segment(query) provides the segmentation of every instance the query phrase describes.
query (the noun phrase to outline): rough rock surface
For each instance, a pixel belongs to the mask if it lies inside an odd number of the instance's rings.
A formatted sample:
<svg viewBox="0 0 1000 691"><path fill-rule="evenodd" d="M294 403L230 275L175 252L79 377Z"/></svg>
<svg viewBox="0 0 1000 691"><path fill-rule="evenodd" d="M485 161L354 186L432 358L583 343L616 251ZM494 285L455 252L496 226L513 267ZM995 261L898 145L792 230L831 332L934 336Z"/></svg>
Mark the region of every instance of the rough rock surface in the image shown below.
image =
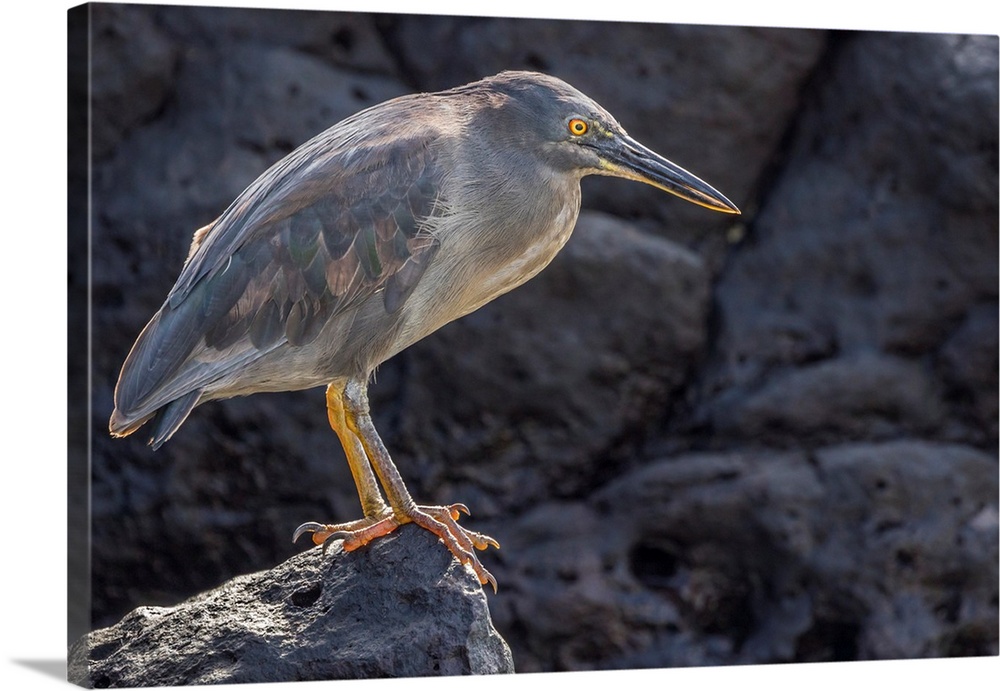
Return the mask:
<svg viewBox="0 0 1000 691"><path fill-rule="evenodd" d="M494 530L504 547L504 563L493 571L503 586L491 607L499 631L525 630L512 644L519 671L542 669L617 669L661 666L666 659L677 665L908 658L943 655L990 654L989 632L995 629L997 497L996 462L991 455L959 445L917 441L839 444L812 452L775 450L691 453L654 460L614 480L585 500L548 503Z"/></svg>
<svg viewBox="0 0 1000 691"><path fill-rule="evenodd" d="M296 681L411 676L512 673L514 669L509 648L491 624L486 597L471 571L460 566L434 536L410 525L364 549L344 554L338 544L325 555L317 548L294 557L268 571L238 577L173 607L138 607L113 626L92 632L72 646L69 663L70 681L95 688Z"/></svg>
<svg viewBox="0 0 1000 691"><path fill-rule="evenodd" d="M598 99L638 138L717 186L745 211L741 219L725 218L632 182L587 178L579 227L562 255L533 281L426 339L381 367L371 393L376 422L417 501L470 505L469 525L497 537L504 549L483 556L501 586L489 599L494 621L521 671L997 654L998 242L998 37L100 5L93 8L92 325L92 626L109 626L138 606L171 605L247 571L270 568L296 553L288 535L301 521L356 519L359 501L335 437L327 427L322 390L248 397L201 406L167 445L153 454L139 437L112 441L106 433L117 372L135 336L166 295L183 262L192 231L210 221L271 162L342 116L397 94L453 85L503 69L538 68L565 78Z"/></svg>
<svg viewBox="0 0 1000 691"><path fill-rule="evenodd" d="M702 422L724 435L744 439L763 432L781 444L912 435L955 439L989 448L996 445L997 360L996 356L998 263L996 134L982 127L997 120L996 41L955 36L876 34L856 37L841 44L825 78L799 117L787 160L755 222L751 239L732 258L717 287L719 336L698 413ZM967 363L959 366L954 349L961 348Z"/></svg>

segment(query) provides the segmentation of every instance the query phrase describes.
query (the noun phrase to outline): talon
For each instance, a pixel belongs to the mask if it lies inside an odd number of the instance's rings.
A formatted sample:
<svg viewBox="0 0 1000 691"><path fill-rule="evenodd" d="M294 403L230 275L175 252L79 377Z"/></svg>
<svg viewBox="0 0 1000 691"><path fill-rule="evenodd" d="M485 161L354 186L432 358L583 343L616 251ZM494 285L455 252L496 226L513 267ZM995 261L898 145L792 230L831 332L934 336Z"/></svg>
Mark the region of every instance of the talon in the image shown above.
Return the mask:
<svg viewBox="0 0 1000 691"><path fill-rule="evenodd" d="M347 537L350 533L343 531L336 531L334 526L325 525L313 522L308 522L299 526L293 534L293 543L297 541L302 535L308 532L312 533L311 538L312 542L317 546L322 545L324 555L328 548L329 544L336 539Z"/></svg>
<svg viewBox="0 0 1000 691"><path fill-rule="evenodd" d="M476 575L479 582L482 585L490 584L495 594L496 594L498 590L497 582L493 575L473 557L474 561L468 562L468 564Z"/></svg>
<svg viewBox="0 0 1000 691"><path fill-rule="evenodd" d="M497 594L498 590L497 582L493 576L489 572L485 572L485 580L481 578L480 581L481 585L485 585L488 581L494 590L494 594Z"/></svg>
<svg viewBox="0 0 1000 691"><path fill-rule="evenodd" d="M312 533L311 539L315 545L322 545L324 554L330 545L337 540L343 540L343 550L347 552L352 551L366 544L376 537L387 534L400 524L398 520L391 516L386 518L367 517L346 523L331 525L312 522L305 523L298 527L293 536L293 542L307 532Z"/></svg>
<svg viewBox="0 0 1000 691"><path fill-rule="evenodd" d="M474 533L470 532L469 536L476 548L480 550L484 550L491 546L497 549L501 549L499 543L491 537L480 533Z"/></svg>
<svg viewBox="0 0 1000 691"><path fill-rule="evenodd" d="M453 520L457 520L461 517L459 512L463 513L467 516L471 516L471 513L467 506L461 503L455 503L448 507L449 512Z"/></svg>
<svg viewBox="0 0 1000 691"><path fill-rule="evenodd" d="M307 522L299 526L294 532L292 540L294 544L306 532L316 533L324 531L327 527L326 525L314 522Z"/></svg>

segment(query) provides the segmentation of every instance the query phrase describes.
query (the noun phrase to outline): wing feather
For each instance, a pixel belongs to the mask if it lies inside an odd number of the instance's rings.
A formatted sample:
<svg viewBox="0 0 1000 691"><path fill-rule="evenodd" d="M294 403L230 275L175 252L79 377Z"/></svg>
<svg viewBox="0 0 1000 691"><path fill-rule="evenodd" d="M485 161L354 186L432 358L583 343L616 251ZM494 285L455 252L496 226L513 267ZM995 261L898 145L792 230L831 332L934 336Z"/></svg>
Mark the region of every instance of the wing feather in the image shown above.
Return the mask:
<svg viewBox="0 0 1000 691"><path fill-rule="evenodd" d="M331 319L383 290L384 308L395 313L410 295L435 254L438 246L427 221L437 207L444 166L436 153L439 133L416 128L406 137L379 127L376 121L364 135L340 125L304 145L264 173L207 229L199 230L183 270L166 301L141 334L125 362L116 391L113 427L134 428L158 409L205 386L275 348L303 346L313 341Z"/></svg>

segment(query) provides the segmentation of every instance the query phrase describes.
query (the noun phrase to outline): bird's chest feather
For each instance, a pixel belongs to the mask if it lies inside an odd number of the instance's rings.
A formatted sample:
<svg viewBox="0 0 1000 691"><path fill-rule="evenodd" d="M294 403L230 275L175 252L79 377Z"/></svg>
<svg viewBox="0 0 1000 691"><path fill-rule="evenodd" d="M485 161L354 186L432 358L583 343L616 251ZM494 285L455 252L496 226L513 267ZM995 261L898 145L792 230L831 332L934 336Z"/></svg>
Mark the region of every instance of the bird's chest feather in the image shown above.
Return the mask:
<svg viewBox="0 0 1000 691"><path fill-rule="evenodd" d="M522 284L536 275L549 264L566 243L571 235L577 219L578 208L567 206L560 209L554 217L546 220L543 230L526 243L520 243L512 248L520 251L511 253L505 262L493 267L493 271L483 277L476 287L484 300L488 301Z"/></svg>
<svg viewBox="0 0 1000 691"><path fill-rule="evenodd" d="M468 233L459 241L468 263L458 280L463 284L458 287L468 303L466 311L472 311L529 280L548 265L569 239L576 223L579 209L579 184L575 183L550 194L550 199L560 201L530 205L523 201L513 204L514 211L499 219L493 228L475 233Z"/></svg>
<svg viewBox="0 0 1000 691"><path fill-rule="evenodd" d="M421 315L418 320L408 319L409 325L422 324L420 331L428 332L475 310L532 278L548 265L569 239L578 217L580 193L578 180L562 189L552 191L554 202L529 205L522 201L508 206L510 213L485 219L468 208L458 209L434 231L442 247L408 304L412 315Z"/></svg>

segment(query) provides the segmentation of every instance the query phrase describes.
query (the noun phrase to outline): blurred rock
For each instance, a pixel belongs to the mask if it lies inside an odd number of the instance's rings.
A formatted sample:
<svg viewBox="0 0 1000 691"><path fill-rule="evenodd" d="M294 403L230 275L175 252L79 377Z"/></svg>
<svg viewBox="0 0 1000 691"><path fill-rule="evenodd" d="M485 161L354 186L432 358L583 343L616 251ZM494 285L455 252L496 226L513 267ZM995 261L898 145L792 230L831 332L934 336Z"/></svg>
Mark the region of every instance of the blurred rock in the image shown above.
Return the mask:
<svg viewBox="0 0 1000 691"><path fill-rule="evenodd" d="M277 682L342 679L510 673L514 671L509 648L492 626L483 591L472 572L462 567L433 535L409 525L366 549L344 554L338 544L324 556L321 549L313 549L267 571L236 578L212 590L170 608L139 607L111 627L94 631L72 646L68 665L71 682L95 688Z"/></svg>
<svg viewBox="0 0 1000 691"><path fill-rule="evenodd" d="M829 509L840 517L836 524L823 526L829 544L810 559L814 567L827 569L831 582L840 582L863 604L865 615L859 626L858 657L862 659L888 659L998 654L995 635L997 578L997 470L995 457L964 446L911 441L881 444L851 444L817 451L817 470L825 480Z"/></svg>
<svg viewBox="0 0 1000 691"><path fill-rule="evenodd" d="M967 425L971 429L981 430L984 443L997 438L998 410L998 393L996 382L1000 379L997 354L1000 349L998 319L998 312L995 306L985 304L970 308L963 322L942 346L940 354L944 380L949 387L954 406L960 417L963 413L972 419Z"/></svg>
<svg viewBox="0 0 1000 691"><path fill-rule="evenodd" d="M890 34L843 34L812 99L800 118L785 166L753 226L752 236L734 252L717 288L720 332L705 391L710 429L733 425L730 412L720 418L716 408L771 409L756 417L759 427L738 423L740 438L784 433L787 440L801 441L802 424L772 425L802 413L807 391L813 416L837 417L849 388L857 399L870 399L871 420L885 416L885 397L904 395L900 387L913 388L888 430L942 433L944 418L963 419L963 431L953 424L946 434L979 444L996 439L996 420L960 410L931 361L943 357L953 364L955 343L984 366L973 376L982 386L974 386L952 365L951 376L964 392L979 390L976 406L988 412L996 399L996 305L998 280L997 161L997 110L997 42L987 37ZM881 425L851 429L833 418L824 424L851 439L876 438L888 431ZM824 374L842 393L817 385ZM788 415L773 411L783 397ZM891 365L875 371L858 363ZM874 350L898 359L871 356Z"/></svg>
<svg viewBox="0 0 1000 691"><path fill-rule="evenodd" d="M381 15L350 12L260 9L250 12L237 12L221 7L190 7L160 6L146 11L179 40L191 45L234 47L256 44L286 49L316 57L324 62L362 73L375 74L396 74L396 67L393 55L383 41L378 24L383 20Z"/></svg>
<svg viewBox="0 0 1000 691"><path fill-rule="evenodd" d="M145 120L153 118L163 107L174 86L174 72L181 48L162 33L149 12L136 11L127 5L108 4L92 11L91 39L94 45L91 55L90 93L93 110L93 127L91 132L92 156L98 160L113 152L123 137Z"/></svg>
<svg viewBox="0 0 1000 691"><path fill-rule="evenodd" d="M906 434L927 435L939 431L944 418L944 407L926 368L906 359L871 353L859 353L774 373L758 388L743 396L719 396L712 412L712 427L720 437L751 438L778 444L790 438L815 443L847 438L884 439Z"/></svg>
<svg viewBox="0 0 1000 691"><path fill-rule="evenodd" d="M812 454L771 450L687 455L662 459L615 479L585 502L547 502L508 525L486 528L503 543L503 566L491 567L503 587L490 607L499 630L524 632L510 641L520 671L901 658L996 654L995 628L997 463L991 455L960 445L907 441L822 447Z"/></svg>

